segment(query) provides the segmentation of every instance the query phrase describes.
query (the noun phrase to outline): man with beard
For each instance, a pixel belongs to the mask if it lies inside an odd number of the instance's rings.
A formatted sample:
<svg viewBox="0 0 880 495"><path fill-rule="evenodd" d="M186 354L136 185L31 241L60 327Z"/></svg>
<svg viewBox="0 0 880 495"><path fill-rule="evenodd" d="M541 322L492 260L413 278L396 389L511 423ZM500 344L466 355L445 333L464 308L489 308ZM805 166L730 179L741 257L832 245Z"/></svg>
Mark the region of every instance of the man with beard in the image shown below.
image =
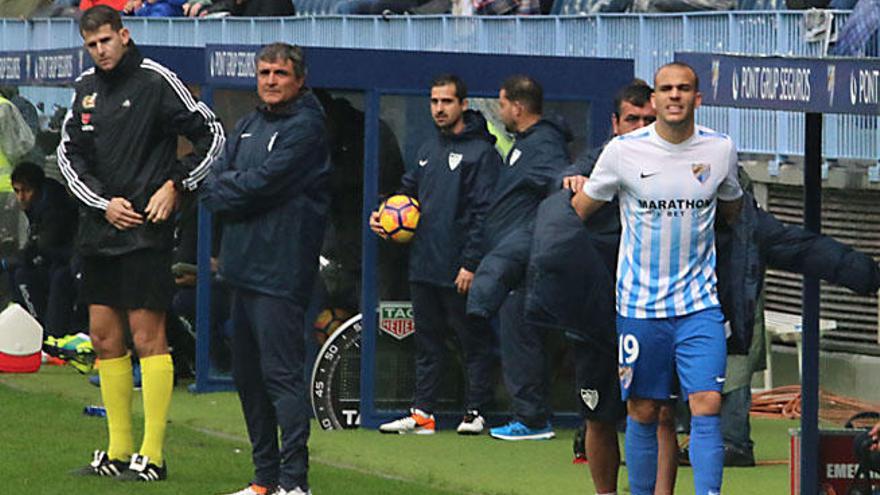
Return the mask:
<svg viewBox="0 0 880 495"><path fill-rule="evenodd" d="M486 222L487 242L491 254L479 268L478 277L490 276L499 253L524 241L528 243L531 237L531 229L539 204L555 186L555 178L569 163L567 144L572 135L563 120L543 116L543 89L537 81L526 75L516 75L505 80L499 92L499 115L507 130L515 135L515 142L507 156L496 185ZM505 384L510 395L513 418L508 424L491 429L490 434L493 438L505 440L534 440L549 439L555 436L550 423L551 409L549 405L549 364L545 352L546 329L526 323L524 316L525 286L518 286L509 292L499 310L502 368ZM469 305L475 302L472 296Z"/></svg>
<svg viewBox="0 0 880 495"><path fill-rule="evenodd" d="M431 114L438 131L435 137L423 145L417 154L417 165L403 176L400 193L416 198L421 202L421 214L410 254L409 277L416 330L416 388L411 415L379 426L382 433L400 433L431 434L435 432L434 408L442 377L443 356L450 327L461 344L467 375L465 414L457 429L458 434L480 434L486 424L481 412L491 399L491 332L485 319L468 317L465 311L467 295L483 253L483 225L492 190L501 166L501 159L494 147L495 138L488 132L486 121L479 112L467 110L466 87L459 77L447 74L435 78L431 85ZM377 211L372 213L370 223L373 231L384 238Z"/></svg>

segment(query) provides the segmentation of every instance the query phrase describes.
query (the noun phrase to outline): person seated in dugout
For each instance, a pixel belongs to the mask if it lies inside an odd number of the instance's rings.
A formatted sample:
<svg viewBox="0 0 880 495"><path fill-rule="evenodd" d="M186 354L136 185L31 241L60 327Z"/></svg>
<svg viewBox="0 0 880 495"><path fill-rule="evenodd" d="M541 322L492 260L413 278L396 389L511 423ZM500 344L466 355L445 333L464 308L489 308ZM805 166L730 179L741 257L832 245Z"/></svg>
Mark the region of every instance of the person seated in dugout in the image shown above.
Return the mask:
<svg viewBox="0 0 880 495"><path fill-rule="evenodd" d="M175 244L171 269L174 279L175 287L168 324L174 330L168 333L174 350L173 355L175 366L179 363L190 370L189 374L195 374L195 333L197 306L197 253L198 231L198 204L196 195L187 195L182 199L175 230ZM212 230L212 252L210 260L211 286L210 322L211 326L209 350L212 366L222 372L229 372L231 367L229 341L231 334L231 325L229 321L229 313L230 303L228 291L216 276L218 268L217 256L222 230L218 222L214 220Z"/></svg>
<svg viewBox="0 0 880 495"><path fill-rule="evenodd" d="M45 177L43 169L34 163L24 162L15 167L10 177L18 205L28 219L27 238L23 247L14 255L0 259L0 268L8 274L12 299L25 308L43 325L45 335L59 337L73 332L76 295L74 271L72 265L74 237L77 226L77 207L63 186L53 179Z"/></svg>

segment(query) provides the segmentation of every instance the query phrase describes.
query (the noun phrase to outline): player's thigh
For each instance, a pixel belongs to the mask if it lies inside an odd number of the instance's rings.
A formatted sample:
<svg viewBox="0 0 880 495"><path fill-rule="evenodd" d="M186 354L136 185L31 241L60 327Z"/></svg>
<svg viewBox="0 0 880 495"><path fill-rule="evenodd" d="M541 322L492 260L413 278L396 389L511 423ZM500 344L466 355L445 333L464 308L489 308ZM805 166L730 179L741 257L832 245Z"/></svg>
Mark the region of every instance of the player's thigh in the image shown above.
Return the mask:
<svg viewBox="0 0 880 495"><path fill-rule="evenodd" d="M727 355L723 313L717 308L711 308L676 319L675 340L675 359L683 397L699 392L721 392L724 384Z"/></svg>
<svg viewBox="0 0 880 495"><path fill-rule="evenodd" d="M674 342L671 325L667 319L637 319L618 316L617 321L618 347L618 369L621 392L623 399L636 398L665 400L671 397L674 372Z"/></svg>

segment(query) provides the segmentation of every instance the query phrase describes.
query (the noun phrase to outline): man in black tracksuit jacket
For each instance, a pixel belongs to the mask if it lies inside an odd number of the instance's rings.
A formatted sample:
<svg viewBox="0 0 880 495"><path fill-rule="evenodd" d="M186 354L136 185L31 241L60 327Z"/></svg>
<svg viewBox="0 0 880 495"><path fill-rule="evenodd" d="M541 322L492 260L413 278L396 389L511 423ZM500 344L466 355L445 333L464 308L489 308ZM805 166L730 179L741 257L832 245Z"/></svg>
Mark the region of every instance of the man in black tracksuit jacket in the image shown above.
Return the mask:
<svg viewBox="0 0 880 495"><path fill-rule="evenodd" d="M202 188L202 203L219 216L223 227L219 259L221 276L232 287L233 372L251 443L255 473L251 485L237 494L271 493L308 494L308 447L310 411L303 370L305 359L304 320L319 265L319 255L330 208L329 178L332 168L324 112L314 94L305 85L306 65L301 48L282 43L265 46L257 56L257 88L262 105L238 121L222 157Z"/></svg>
<svg viewBox="0 0 880 495"><path fill-rule="evenodd" d="M409 275L416 331L416 387L412 411L409 416L381 425L380 432L431 434L436 430L433 413L442 378L445 344L451 327L461 346L466 369L467 384L465 415L457 430L461 434L480 434L486 422L481 414L492 395L491 368L492 361L491 330L486 319L466 317L466 298L473 276L482 257L484 220L493 187L501 167L501 159L494 146L495 138L488 132L486 120L479 112L467 110L466 89L461 79L453 75L440 75L431 84L431 113L438 131L435 137L424 144L417 154L418 165L403 175L400 193L417 198L421 205L421 215L410 252ZM371 221L374 231L383 236L378 221L378 214L374 212Z"/></svg>
<svg viewBox="0 0 880 495"><path fill-rule="evenodd" d="M80 21L80 31L95 67L84 72L75 82L75 96L62 127L62 138L57 151L59 167L71 190L81 203L77 245L83 260L83 276L80 299L89 306L89 329L99 359L102 395L106 407L110 440L107 452L95 451L92 463L82 470L83 474L118 476L126 480L155 481L166 478L162 449L167 413L173 385L173 368L165 333L165 318L173 293L173 280L170 268L174 225L169 221L181 193L196 189L224 144L223 129L205 104L197 102L173 72L140 54L116 11L101 4L86 11ZM144 440L138 453L134 453L131 430L132 369L122 330L126 324L130 327L135 348L140 358L145 418ZM193 145L193 153L177 159L178 135L186 136Z"/></svg>
<svg viewBox="0 0 880 495"><path fill-rule="evenodd" d="M515 133L515 143L507 156L496 186L486 221L486 238L489 252L477 272L491 272L493 268L493 253L505 250L505 245L516 244L530 227L539 204L552 188L554 179L569 162L567 144L572 135L564 122L543 118L543 93L539 84L527 76L513 76L504 82L499 93L500 117L509 131ZM491 429L490 434L495 438L509 440L547 439L555 436L549 422L551 411L548 401L549 375L544 349L545 329L525 323L523 310L524 292L518 286L508 294L499 312L502 365L504 380L512 401L513 419L509 424Z"/></svg>

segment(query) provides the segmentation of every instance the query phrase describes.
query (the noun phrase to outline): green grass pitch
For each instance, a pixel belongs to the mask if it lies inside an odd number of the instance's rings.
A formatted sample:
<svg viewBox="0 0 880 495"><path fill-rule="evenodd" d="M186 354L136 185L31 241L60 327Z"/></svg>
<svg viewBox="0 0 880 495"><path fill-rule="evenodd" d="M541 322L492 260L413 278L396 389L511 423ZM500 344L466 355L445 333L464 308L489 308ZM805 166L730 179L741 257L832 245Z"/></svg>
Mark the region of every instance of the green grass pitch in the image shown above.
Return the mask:
<svg viewBox="0 0 880 495"><path fill-rule="evenodd" d="M176 494L218 494L231 492L245 485L251 474L249 450L237 397L231 393L194 395L177 386L171 409L166 448L170 479L163 483L133 486L106 479L77 478L68 473L89 461L91 450L106 446L106 428L103 419L82 415L82 406L101 403L98 390L87 383L85 377L67 368L46 368L33 375L0 375L0 465L1 493L55 494L60 493L97 495L125 493ZM448 494L594 494L586 465L571 465L571 430L558 430L554 441L508 443L481 437L460 437L451 432L440 432L432 437L383 435L371 430L323 432L314 425L310 442L311 461L310 482L316 495L333 494L433 495ZM789 492L787 463L725 470L725 493L785 494ZM789 421L752 420L758 461L786 461L788 453L788 429L797 423ZM693 494L690 468L681 468L676 494ZM134 394L136 441L139 445L140 393ZM625 467L620 473L619 493L628 494Z"/></svg>

